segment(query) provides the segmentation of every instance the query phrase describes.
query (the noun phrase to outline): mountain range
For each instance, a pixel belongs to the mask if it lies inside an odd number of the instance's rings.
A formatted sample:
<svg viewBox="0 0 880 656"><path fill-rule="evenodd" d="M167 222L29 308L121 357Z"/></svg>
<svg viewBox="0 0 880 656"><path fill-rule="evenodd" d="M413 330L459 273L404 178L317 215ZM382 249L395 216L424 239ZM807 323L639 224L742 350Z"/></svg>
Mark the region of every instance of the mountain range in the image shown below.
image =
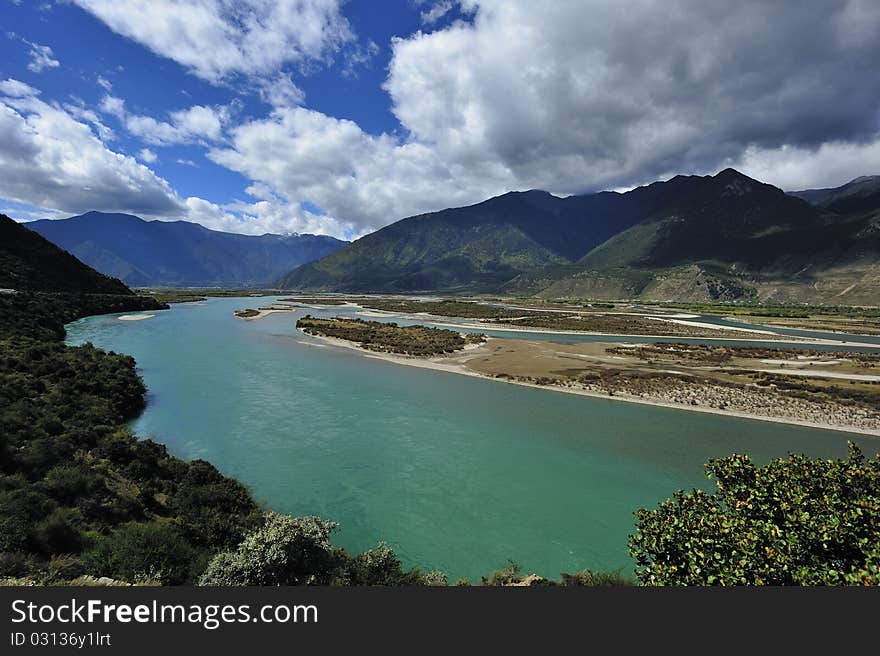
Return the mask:
<svg viewBox="0 0 880 656"><path fill-rule="evenodd" d="M728 168L713 176L678 176L624 193L608 192L562 198L538 191L509 193L469 207L447 209L404 219L360 239L330 255L298 267L277 283L284 288L317 291L399 292L481 292L604 299L633 298L686 301L750 300L855 304L877 304L880 299L880 176L860 178L838 188L787 193Z"/></svg>
<svg viewBox="0 0 880 656"><path fill-rule="evenodd" d="M59 248L43 237L5 215L0 214L0 288L22 291L42 291L131 295L131 291L119 280L98 272L84 264L71 254Z"/></svg>
<svg viewBox="0 0 880 656"><path fill-rule="evenodd" d="M133 215L89 212L66 219L34 221L26 224L27 228L42 235L95 269L121 280L129 286L167 286L176 287L199 286L246 287L270 284L286 272L306 262L328 255L348 243L328 236L264 234L258 237L210 230L198 224L181 221L146 221Z"/></svg>
<svg viewBox="0 0 880 656"><path fill-rule="evenodd" d="M267 286L308 291L403 293L493 293L530 296L683 301L762 301L876 305L880 300L880 176L864 176L837 188L785 192L728 168L712 176L678 176L621 193L610 191L560 198L543 191L511 192L471 206L446 209L403 219L348 244L330 237L309 235L277 235L249 236L213 231L194 223L146 221L130 215L93 212L63 220L39 221L25 224L103 273L134 286Z"/></svg>

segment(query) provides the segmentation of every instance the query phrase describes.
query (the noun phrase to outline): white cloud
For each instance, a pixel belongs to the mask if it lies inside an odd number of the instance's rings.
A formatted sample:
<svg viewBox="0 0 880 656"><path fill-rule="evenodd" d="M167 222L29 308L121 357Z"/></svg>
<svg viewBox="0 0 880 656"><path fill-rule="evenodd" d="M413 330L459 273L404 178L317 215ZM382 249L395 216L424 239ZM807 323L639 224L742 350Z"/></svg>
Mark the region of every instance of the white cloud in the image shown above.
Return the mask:
<svg viewBox="0 0 880 656"><path fill-rule="evenodd" d="M10 97L22 98L30 96L37 96L40 92L36 89L25 83L13 78L9 78L0 82L0 94Z"/></svg>
<svg viewBox="0 0 880 656"><path fill-rule="evenodd" d="M502 170L486 164L471 180L460 167L449 168L436 150L419 143L400 143L389 135L373 136L365 133L352 121L333 118L312 110L300 107L276 110L270 117L241 125L230 132L230 147L210 149L207 156L214 162L243 174L260 183L248 189L258 199L271 195L290 205L308 202L318 206L332 217L322 219L329 225L350 225L353 234L359 235L408 215L431 209L480 200L487 192L502 193L509 182ZM332 231L328 234L349 234Z"/></svg>
<svg viewBox="0 0 880 656"><path fill-rule="evenodd" d="M39 91L15 79L0 81L0 189L0 198L32 208L26 211L20 208L11 213L17 216L58 218L92 210L133 213L151 219L196 221L212 228L249 234L304 232L344 235L351 232L353 226L308 211L280 199L269 190L254 202L239 201L221 206L197 197L181 199L168 182L134 158L110 150L94 132L100 123L95 113L78 104L49 104L38 99ZM212 124L197 113L187 112L179 121L191 129L210 133ZM153 150L143 148L137 155L146 165L158 160ZM105 105L118 109L123 106L111 99ZM179 159L178 164L197 166L192 160ZM250 192L257 193L258 185L251 185Z"/></svg>
<svg viewBox="0 0 880 656"><path fill-rule="evenodd" d="M101 110L118 118L129 132L151 145L159 146L221 140L223 127L230 119L232 111L228 106L213 107L201 105L196 105L184 110L170 112L171 122L161 121L149 116L129 113L125 107L124 99L108 95L102 99Z"/></svg>
<svg viewBox="0 0 880 656"><path fill-rule="evenodd" d="M429 9L421 12L420 17L422 23L430 25L438 21L450 11L451 11L455 3L451 0L442 0L433 3Z"/></svg>
<svg viewBox="0 0 880 656"><path fill-rule="evenodd" d="M97 84L101 87L109 94L112 90L112 83L104 77L99 75L96 80Z"/></svg>
<svg viewBox="0 0 880 656"><path fill-rule="evenodd" d="M767 150L749 147L733 165L747 175L790 191L811 188L822 188L839 186L860 176L880 174L880 134L876 139L863 143L828 142L814 149L785 146L777 149Z"/></svg>
<svg viewBox="0 0 880 656"><path fill-rule="evenodd" d="M278 234L304 233L315 234L327 234L341 236L351 232L351 226L312 213L299 207L276 201L262 200L252 203L238 202L220 206L200 198L191 197L186 200L189 220L195 221L209 228L223 231L257 235L269 233Z"/></svg>
<svg viewBox="0 0 880 656"><path fill-rule="evenodd" d="M91 124L97 132L101 140L105 143L114 140L116 136L113 130L103 123L101 119L95 111L85 107L84 102L78 99L75 103L66 103L62 106L72 117Z"/></svg>
<svg viewBox="0 0 880 656"><path fill-rule="evenodd" d="M260 96L264 101L272 106L281 108L301 105L305 99L305 93L298 87L294 84L289 75L285 74L281 74L272 80L267 80L262 82L259 89Z"/></svg>
<svg viewBox="0 0 880 656"><path fill-rule="evenodd" d="M147 148L139 150L138 157L140 159L147 164L151 164L157 161L158 158L155 152Z"/></svg>
<svg viewBox="0 0 880 656"><path fill-rule="evenodd" d="M143 44L158 55L172 59L205 80L216 83L236 74L269 76L288 64L298 65L323 59L354 38L349 25L341 13L339 0L240 0L236 3L225 0L72 0L78 5L90 12L116 32Z"/></svg>
<svg viewBox="0 0 880 656"><path fill-rule="evenodd" d="M54 58L52 49L48 46L28 42L31 47L30 52L31 61L27 67L31 72L38 73L47 68L55 68L60 66L60 62Z"/></svg>
<svg viewBox="0 0 880 656"><path fill-rule="evenodd" d="M457 23L445 29L396 40L386 88L392 96L394 112L416 142L430 144L445 155L445 160L467 166L490 160L509 169L514 186L541 187L564 194L655 178L666 171L711 171L753 147L770 150L786 147L813 148L827 141L865 141L877 130L878 93L865 66L880 59L880 40L855 37L880 30L880 4L867 2L800 3L796 13L779 3L706 1L698 3L609 2L465 0L464 11L476 11L473 25Z"/></svg>
<svg viewBox="0 0 880 656"><path fill-rule="evenodd" d="M97 209L112 211L128 211L156 216L181 213L183 206L169 184L135 159L109 150L95 134L89 125L76 119L62 107L45 103L32 94L25 96L20 95L0 97L0 170L0 197L37 207L73 213ZM0 89L17 88L17 84L4 84Z"/></svg>

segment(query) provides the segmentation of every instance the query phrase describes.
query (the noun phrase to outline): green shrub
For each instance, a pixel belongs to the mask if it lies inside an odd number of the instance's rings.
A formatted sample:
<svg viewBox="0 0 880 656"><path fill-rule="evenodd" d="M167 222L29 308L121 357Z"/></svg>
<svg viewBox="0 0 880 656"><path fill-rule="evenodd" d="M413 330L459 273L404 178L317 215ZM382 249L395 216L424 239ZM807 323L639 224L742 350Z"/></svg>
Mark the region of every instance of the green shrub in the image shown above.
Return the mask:
<svg viewBox="0 0 880 656"><path fill-rule="evenodd" d="M403 570L401 562L393 550L383 542L374 548L366 551L350 559L344 570L344 575L338 578L336 582L348 585L366 585L370 586L379 585L385 586L424 585L426 581L417 569ZM431 580L436 584L438 573L433 573Z"/></svg>
<svg viewBox="0 0 880 656"><path fill-rule="evenodd" d="M92 575L111 577L132 583L154 581L164 584L181 584L191 580L191 572L198 555L191 546L181 536L175 526L166 521L156 521L149 523L129 523L121 526L108 535L99 538L93 548L84 555L83 559Z"/></svg>
<svg viewBox="0 0 880 656"><path fill-rule="evenodd" d="M733 455L708 462L707 475L716 480L717 492L713 494L697 490L687 493L680 491L654 509L637 511L637 531L630 539L630 552L637 562L637 578L646 585L880 585L880 456L867 461L852 442L847 460L822 460L793 455L757 468L746 455Z"/></svg>
<svg viewBox="0 0 880 656"><path fill-rule="evenodd" d="M327 585L332 581L340 560L340 552L329 542L329 536L336 524L317 517L294 517L267 512L262 526L249 534L235 550L221 553L214 557L199 580L200 585L264 586L295 585Z"/></svg>
<svg viewBox="0 0 880 656"><path fill-rule="evenodd" d="M621 570L606 572L596 572L586 569L574 574L561 573L561 584L565 586L601 587L620 586L632 586L636 584L632 579L622 574Z"/></svg>

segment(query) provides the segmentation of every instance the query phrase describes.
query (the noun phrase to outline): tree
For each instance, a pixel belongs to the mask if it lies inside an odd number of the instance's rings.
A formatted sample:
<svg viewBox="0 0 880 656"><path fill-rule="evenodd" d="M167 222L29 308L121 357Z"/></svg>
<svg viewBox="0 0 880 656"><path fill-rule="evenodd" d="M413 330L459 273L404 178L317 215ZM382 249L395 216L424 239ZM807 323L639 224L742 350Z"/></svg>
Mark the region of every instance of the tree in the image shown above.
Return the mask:
<svg viewBox="0 0 880 656"><path fill-rule="evenodd" d="M680 491L651 510L642 509L637 512L637 531L629 540L630 552L637 562L637 578L646 585L880 585L880 455L868 461L852 442L848 458L841 460L822 460L794 454L757 468L747 456L736 454L706 463L707 475L716 480L717 490L713 495L696 489L688 493Z"/></svg>

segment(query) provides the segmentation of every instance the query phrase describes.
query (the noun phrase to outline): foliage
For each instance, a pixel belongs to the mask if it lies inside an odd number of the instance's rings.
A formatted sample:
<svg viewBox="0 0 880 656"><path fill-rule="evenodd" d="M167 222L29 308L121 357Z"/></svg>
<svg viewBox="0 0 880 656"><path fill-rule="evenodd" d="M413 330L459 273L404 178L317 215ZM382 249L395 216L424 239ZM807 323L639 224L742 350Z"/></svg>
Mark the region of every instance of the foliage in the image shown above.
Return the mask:
<svg viewBox="0 0 880 656"><path fill-rule="evenodd" d="M597 587L620 586L633 586L634 582L619 571L605 572L596 572L586 569L574 574L562 573L559 580L548 579L534 574L523 575L521 566L513 560L509 560L507 565L501 569L495 571L488 577L482 577L482 585L489 586L515 587L556 586ZM467 581L459 581L456 585L467 585Z"/></svg>
<svg viewBox="0 0 880 656"><path fill-rule="evenodd" d="M436 316L470 318L491 319L522 316L531 312L526 311L509 309L478 302L445 299L440 301L436 301L404 299L366 299L357 301L362 307L384 311L414 313L428 313Z"/></svg>
<svg viewBox="0 0 880 656"><path fill-rule="evenodd" d="M200 585L255 585L262 586L330 584L339 559L336 549L329 542L329 535L337 524L314 517L295 518L268 512L262 526L246 536L235 551L221 553L214 557L199 580Z"/></svg>
<svg viewBox="0 0 880 656"><path fill-rule="evenodd" d="M356 342L363 348L374 351L423 356L440 355L462 349L468 343L481 343L486 337L482 335L463 335L456 331L417 325L401 326L395 323L387 323L344 318L320 319L307 315L297 321L297 327L308 334L324 336Z"/></svg>
<svg viewBox="0 0 880 656"><path fill-rule="evenodd" d="M131 357L100 350L89 344L73 347L63 345L64 323L90 313L163 307L154 300L132 295L17 293L0 295L0 574L38 576L54 582L69 574L73 579L85 561L91 572L125 580L147 576L167 582L189 582L212 554L236 544L259 519L260 512L244 485L221 475L203 460L188 463L169 456L164 447L148 440L139 441L122 425L143 410L145 389ZM147 562L163 549L174 549L174 563L162 558Z"/></svg>
<svg viewBox="0 0 880 656"><path fill-rule="evenodd" d="M757 468L746 455L733 455L708 462L707 475L717 481L717 493L711 494L696 489L688 493L680 491L651 510L643 509L637 512L637 531L630 539L630 552L638 563L637 578L644 584L659 585L880 585L880 456L868 461L852 443L848 459L833 461L793 455Z"/></svg>
<svg viewBox="0 0 880 656"><path fill-rule="evenodd" d="M267 511L263 524L245 537L235 550L221 553L213 557L198 584L207 586L228 585L237 586L260 585L406 585L437 584L442 577L432 572L429 577L422 577L418 570L404 570L398 557L388 545L381 543L375 548L353 556L330 542L330 534L337 524L315 517L292 517Z"/></svg>
<svg viewBox="0 0 880 656"><path fill-rule="evenodd" d="M197 561L193 547L184 537L176 526L168 521L159 520L147 523L131 522L121 525L109 534L98 538L93 548L84 554L83 559L92 575L103 576L131 582L158 582L164 584L180 584L191 580L191 569Z"/></svg>

